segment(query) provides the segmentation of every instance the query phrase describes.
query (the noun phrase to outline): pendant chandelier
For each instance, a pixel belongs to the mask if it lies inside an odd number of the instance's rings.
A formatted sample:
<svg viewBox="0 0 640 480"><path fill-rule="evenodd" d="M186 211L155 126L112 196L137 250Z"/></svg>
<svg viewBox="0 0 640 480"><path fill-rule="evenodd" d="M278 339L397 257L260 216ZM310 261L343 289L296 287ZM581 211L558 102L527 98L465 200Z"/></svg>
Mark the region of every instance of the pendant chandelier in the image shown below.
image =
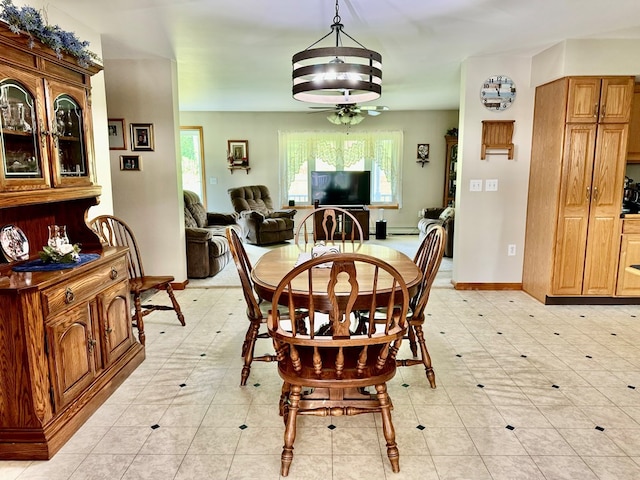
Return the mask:
<svg viewBox="0 0 640 480"><path fill-rule="evenodd" d="M293 81L292 93L296 100L312 103L329 104L349 104L366 102L379 98L382 90L382 58L379 53L367 49L344 31L339 14L338 0L336 0L335 13L330 32L303 51L297 53L292 57L293 69L292 77ZM335 46L312 48L333 34L335 38ZM342 41L344 35L358 46L345 47Z"/></svg>

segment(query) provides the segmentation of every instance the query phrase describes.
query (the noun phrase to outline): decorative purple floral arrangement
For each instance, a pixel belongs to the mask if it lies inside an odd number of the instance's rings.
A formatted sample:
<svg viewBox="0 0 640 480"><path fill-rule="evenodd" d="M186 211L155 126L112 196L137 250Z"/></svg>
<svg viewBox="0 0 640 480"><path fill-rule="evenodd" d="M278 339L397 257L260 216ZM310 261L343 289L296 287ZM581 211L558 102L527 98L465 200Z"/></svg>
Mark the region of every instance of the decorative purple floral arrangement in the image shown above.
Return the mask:
<svg viewBox="0 0 640 480"><path fill-rule="evenodd" d="M20 8L13 5L12 0L0 0L0 20L4 21L15 34L25 33L29 35L31 48L33 48L35 39L54 50L60 59L65 52L77 58L78 65L86 67L93 63L100 63L99 57L88 49L89 41L80 41L74 33L63 30L57 25L53 26L46 24L40 11L28 6Z"/></svg>

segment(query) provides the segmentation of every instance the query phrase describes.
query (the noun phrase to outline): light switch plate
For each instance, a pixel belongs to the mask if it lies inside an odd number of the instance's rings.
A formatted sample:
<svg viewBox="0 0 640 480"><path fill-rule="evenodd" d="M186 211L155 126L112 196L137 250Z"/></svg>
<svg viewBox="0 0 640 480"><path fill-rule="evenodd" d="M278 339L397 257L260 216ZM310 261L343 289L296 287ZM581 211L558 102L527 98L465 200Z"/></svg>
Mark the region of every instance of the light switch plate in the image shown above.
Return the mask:
<svg viewBox="0 0 640 480"><path fill-rule="evenodd" d="M472 179L474 180L470 180L470 191L474 191L477 192L482 191L482 180L480 180Z"/></svg>
<svg viewBox="0 0 640 480"><path fill-rule="evenodd" d="M496 179L487 179L485 182L485 191L498 191L498 180Z"/></svg>

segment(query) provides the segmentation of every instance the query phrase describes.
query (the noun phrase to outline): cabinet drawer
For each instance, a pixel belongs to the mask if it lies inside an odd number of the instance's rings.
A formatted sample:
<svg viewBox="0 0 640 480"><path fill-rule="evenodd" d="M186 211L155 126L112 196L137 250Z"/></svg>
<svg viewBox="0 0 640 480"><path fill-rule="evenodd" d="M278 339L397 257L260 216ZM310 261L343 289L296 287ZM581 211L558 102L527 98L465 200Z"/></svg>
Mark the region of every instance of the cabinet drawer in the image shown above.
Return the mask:
<svg viewBox="0 0 640 480"><path fill-rule="evenodd" d="M640 218L634 219L625 218L623 222L623 234L640 234Z"/></svg>
<svg viewBox="0 0 640 480"><path fill-rule="evenodd" d="M81 278L73 279L67 282L61 283L42 291L42 300L45 311L45 315L50 315L66 308L87 300L93 297L99 292L120 281L127 276L126 262L124 258L119 258L106 265L104 265L89 272Z"/></svg>

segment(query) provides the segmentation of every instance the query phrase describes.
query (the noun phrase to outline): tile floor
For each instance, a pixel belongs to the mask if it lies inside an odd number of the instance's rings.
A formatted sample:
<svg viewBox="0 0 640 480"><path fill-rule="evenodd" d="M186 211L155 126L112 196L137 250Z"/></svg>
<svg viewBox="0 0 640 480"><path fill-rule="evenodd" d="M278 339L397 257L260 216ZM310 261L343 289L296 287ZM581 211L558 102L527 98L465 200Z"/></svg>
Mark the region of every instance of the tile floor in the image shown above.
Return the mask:
<svg viewBox="0 0 640 480"><path fill-rule="evenodd" d="M421 367L400 368L389 388L395 407L393 415L400 452L401 473L391 474L377 417L370 415L332 419L302 417L289 479L423 479L427 480L600 479L640 479L640 327L638 306L544 306L521 292L456 291L450 288L434 288L428 308L428 343L436 370L438 389L430 390ZM188 325L181 328L171 312L156 312L147 318L147 359L50 462L0 461L0 480L152 479L156 480L229 479L278 480L283 424L277 412L280 384L274 364L255 363L248 386L238 387L241 367L240 348L246 326L242 296L239 288L214 288L177 291ZM256 352L269 351L269 340L261 340Z"/></svg>

